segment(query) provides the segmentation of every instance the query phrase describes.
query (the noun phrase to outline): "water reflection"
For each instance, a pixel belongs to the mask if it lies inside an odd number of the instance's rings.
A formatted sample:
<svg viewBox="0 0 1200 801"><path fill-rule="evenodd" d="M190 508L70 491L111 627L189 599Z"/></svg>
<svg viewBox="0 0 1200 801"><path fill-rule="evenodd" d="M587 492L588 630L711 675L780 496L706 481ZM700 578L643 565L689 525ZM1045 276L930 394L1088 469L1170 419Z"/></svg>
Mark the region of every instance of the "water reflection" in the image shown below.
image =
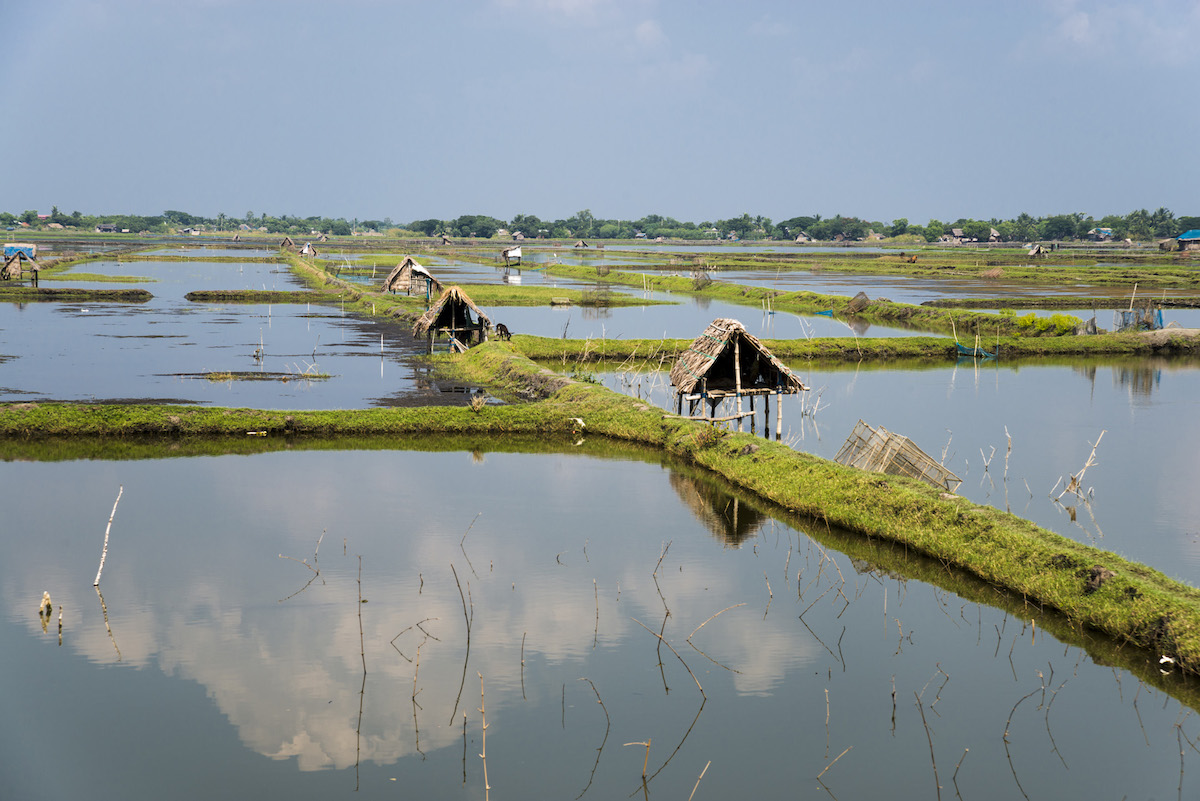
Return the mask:
<svg viewBox="0 0 1200 801"><path fill-rule="evenodd" d="M639 790L645 750L622 744L649 741L649 793L685 798L708 762L703 791L725 798L748 786L772 797L823 784L837 797L929 798L929 734L943 775L970 749L955 779L964 797L1050 796L1195 792L1195 771L1181 772L1177 733L1196 741L1195 689L1118 648L1093 643L1066 623L897 550L798 521L631 450L621 460L547 454L294 450L248 457L0 464L0 479L16 499L5 518L9 529L38 535L0 539L0 592L6 648L0 651L0 673L19 686L0 730L6 785L20 796L155 798L269 793L319 799L357 786L373 794L405 789L424 798L483 792L479 707L488 709L488 780L498 795L614 798ZM103 527L116 482L125 486L99 596L91 586ZM64 611L63 646L52 626L43 634L35 603L45 590ZM61 737L73 728L111 733L99 739ZM64 484L74 488L73 504L51 502Z"/></svg>
<svg viewBox="0 0 1200 801"><path fill-rule="evenodd" d="M737 496L716 488L710 481L703 481L673 471L669 476L671 486L682 502L704 526L724 544L735 548L740 547L743 541L757 533L765 523L765 516L752 506L743 504Z"/></svg>

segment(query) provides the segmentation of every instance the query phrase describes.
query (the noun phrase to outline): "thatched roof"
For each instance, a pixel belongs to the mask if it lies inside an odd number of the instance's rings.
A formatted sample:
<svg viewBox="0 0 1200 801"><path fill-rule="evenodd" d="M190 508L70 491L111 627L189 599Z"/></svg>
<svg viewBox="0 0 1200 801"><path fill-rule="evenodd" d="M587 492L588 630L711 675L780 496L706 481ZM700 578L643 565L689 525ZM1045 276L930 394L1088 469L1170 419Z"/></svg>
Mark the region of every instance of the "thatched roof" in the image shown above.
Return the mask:
<svg viewBox="0 0 1200 801"><path fill-rule="evenodd" d="M293 240L289 236L285 236L279 245L280 249L295 249L295 244Z"/></svg>
<svg viewBox="0 0 1200 801"><path fill-rule="evenodd" d="M23 271L22 262L29 262L31 266L30 270L36 273L38 270L38 264L36 260L28 256L26 252L18 250L5 258L3 267L0 271L0 275L4 280L17 279L21 277Z"/></svg>
<svg viewBox="0 0 1200 801"><path fill-rule="evenodd" d="M384 281L382 291L387 292L400 292L411 295L414 287L414 278L418 279L415 283L416 289L424 291L427 282L431 282L431 288L434 293L440 294L443 290L442 285L421 265L412 256L406 256L389 274Z"/></svg>
<svg viewBox="0 0 1200 801"><path fill-rule="evenodd" d="M414 324L412 335L416 336L444 329L463 329L473 324L469 313L473 310L483 325L490 325L490 320L457 285L446 288L430 309Z"/></svg>
<svg viewBox="0 0 1200 801"><path fill-rule="evenodd" d="M791 394L808 389L791 371L765 348L759 340L749 333L739 321L726 318L718 318L694 341L676 363L670 373L670 380L678 392L692 392L698 388L702 379L706 379L708 390L733 390L736 385L734 359L735 341L738 345L741 386L744 390L780 387L783 393Z"/></svg>

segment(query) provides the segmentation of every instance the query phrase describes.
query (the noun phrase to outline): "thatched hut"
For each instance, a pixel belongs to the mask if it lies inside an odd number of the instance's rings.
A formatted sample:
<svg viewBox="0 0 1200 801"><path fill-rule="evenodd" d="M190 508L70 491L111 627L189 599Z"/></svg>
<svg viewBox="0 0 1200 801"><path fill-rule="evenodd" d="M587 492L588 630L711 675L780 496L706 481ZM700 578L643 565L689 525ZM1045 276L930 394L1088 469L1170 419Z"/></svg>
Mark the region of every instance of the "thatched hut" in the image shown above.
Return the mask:
<svg viewBox="0 0 1200 801"><path fill-rule="evenodd" d="M512 264L520 264L522 257L522 247L519 245L501 250L501 256L506 266Z"/></svg>
<svg viewBox="0 0 1200 801"><path fill-rule="evenodd" d="M7 280L20 279L23 272L31 272L34 287L37 283L39 266L36 260L30 257L26 251L18 249L5 256L2 269L0 269L0 279Z"/></svg>
<svg viewBox="0 0 1200 801"><path fill-rule="evenodd" d="M762 396L764 400L764 436L769 430L769 397L774 393L777 397L776 439L780 438L782 422L781 396L807 390L800 380L736 319L718 318L690 345L671 370L670 379L677 392L677 412L683 414L683 400L689 401L688 417L716 422L737 419L739 431L742 417L750 417L752 431L755 397ZM723 417L716 417L716 407L729 398L736 402L736 413ZM708 403L709 416L694 417L694 411L698 403ZM743 399L749 399L750 411L743 413Z"/></svg>
<svg viewBox="0 0 1200 801"><path fill-rule="evenodd" d="M486 341L488 328L491 324L490 320L458 286L449 286L432 306L413 326L413 337L424 335L428 336L428 348L431 353L435 337L443 334L448 337L452 348L462 351L474 344Z"/></svg>
<svg viewBox="0 0 1200 801"><path fill-rule="evenodd" d="M296 247L294 242L290 236L285 236L283 240L280 242L279 249L282 251L295 251Z"/></svg>
<svg viewBox="0 0 1200 801"><path fill-rule="evenodd" d="M401 293L410 296L424 294L427 301L436 296L440 296L443 290L442 285L421 265L410 256L406 256L389 274L384 280L382 292Z"/></svg>

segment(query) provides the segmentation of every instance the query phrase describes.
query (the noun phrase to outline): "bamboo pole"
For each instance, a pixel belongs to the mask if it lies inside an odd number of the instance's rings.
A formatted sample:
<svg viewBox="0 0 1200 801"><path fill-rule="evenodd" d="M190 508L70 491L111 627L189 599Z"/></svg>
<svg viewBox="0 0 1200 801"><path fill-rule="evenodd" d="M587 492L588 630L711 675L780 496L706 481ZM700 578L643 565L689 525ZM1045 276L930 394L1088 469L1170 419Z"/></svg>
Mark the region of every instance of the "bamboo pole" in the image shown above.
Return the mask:
<svg viewBox="0 0 1200 801"><path fill-rule="evenodd" d="M777 406L776 417L776 426L775 437L776 441L781 441L782 421L782 392L777 389L776 408Z"/></svg>
<svg viewBox="0 0 1200 801"><path fill-rule="evenodd" d="M770 430L770 394L764 395L764 415L763 434L765 439L769 438Z"/></svg>
<svg viewBox="0 0 1200 801"><path fill-rule="evenodd" d="M736 410L738 415L737 430L740 433L742 429L741 423L742 403L741 367L740 360L740 336L734 335L734 363L735 379L736 401Z"/></svg>
<svg viewBox="0 0 1200 801"><path fill-rule="evenodd" d="M123 485L121 485L108 522L106 529L102 554L97 573L94 583L94 587L99 587L102 572L106 559L111 527L119 501L123 492Z"/></svg>

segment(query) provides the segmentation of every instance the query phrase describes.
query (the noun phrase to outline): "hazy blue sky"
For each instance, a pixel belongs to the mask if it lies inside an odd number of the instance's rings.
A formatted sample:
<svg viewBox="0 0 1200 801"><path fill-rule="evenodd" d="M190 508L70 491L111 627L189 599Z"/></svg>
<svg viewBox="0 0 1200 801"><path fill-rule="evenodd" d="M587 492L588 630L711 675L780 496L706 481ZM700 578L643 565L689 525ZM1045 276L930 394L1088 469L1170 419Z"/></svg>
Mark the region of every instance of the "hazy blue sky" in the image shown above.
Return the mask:
<svg viewBox="0 0 1200 801"><path fill-rule="evenodd" d="M5 123L0 128L0 210L156 214L171 208L205 215L290 214L401 221L472 214L564 218L586 207L598 217L635 219L654 212L698 223L748 213L778 220L810 213L924 221L1080 212L1097 216L1165 205L1179 215L1200 213L1200 0L1005 0L1001 2L854 0L823 2L672 0L190 0L0 0L0 25L6 48L0 72Z"/></svg>

